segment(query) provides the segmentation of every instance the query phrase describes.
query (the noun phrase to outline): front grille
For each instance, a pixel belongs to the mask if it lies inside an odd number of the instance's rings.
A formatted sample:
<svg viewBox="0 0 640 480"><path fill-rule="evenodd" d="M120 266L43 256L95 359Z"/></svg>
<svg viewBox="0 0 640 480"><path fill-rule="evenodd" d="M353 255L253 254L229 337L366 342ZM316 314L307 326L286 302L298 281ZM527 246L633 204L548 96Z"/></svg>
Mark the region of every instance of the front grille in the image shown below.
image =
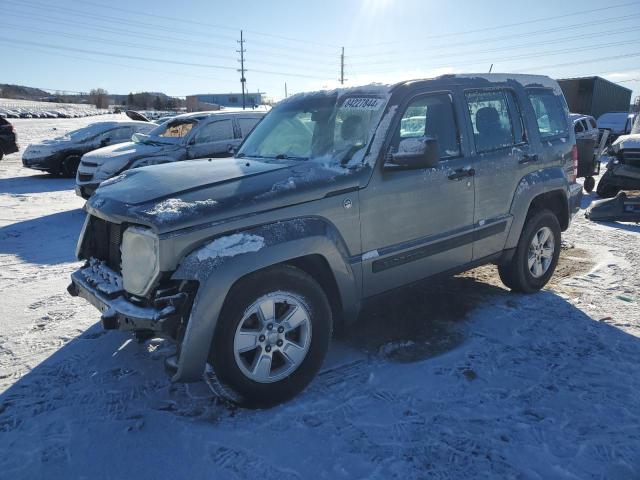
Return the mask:
<svg viewBox="0 0 640 480"><path fill-rule="evenodd" d="M105 262L107 266L118 273L121 273L121 256L122 226L118 224L112 223L101 219L97 217L92 217L89 228L91 229L89 250L90 256Z"/></svg>
<svg viewBox="0 0 640 480"><path fill-rule="evenodd" d="M79 181L86 182L92 180L93 176L92 174L80 173L79 171L78 176Z"/></svg>

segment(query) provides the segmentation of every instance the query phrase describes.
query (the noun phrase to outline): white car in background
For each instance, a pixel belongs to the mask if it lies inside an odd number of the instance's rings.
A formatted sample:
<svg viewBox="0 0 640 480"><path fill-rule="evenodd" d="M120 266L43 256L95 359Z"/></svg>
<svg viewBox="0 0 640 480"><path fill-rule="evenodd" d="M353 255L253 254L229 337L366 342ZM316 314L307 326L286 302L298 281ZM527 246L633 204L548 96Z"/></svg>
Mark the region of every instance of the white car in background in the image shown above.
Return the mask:
<svg viewBox="0 0 640 480"><path fill-rule="evenodd" d="M115 176L126 170L143 166L200 158L229 156L260 120L266 112L240 111L238 112L199 112L179 115L155 128L147 135L134 135L131 142L99 149L84 155L77 170L76 181L76 194L84 198L89 198L103 181Z"/></svg>
<svg viewBox="0 0 640 480"><path fill-rule="evenodd" d="M597 125L601 133L604 133L604 130L609 130L610 133L607 142L609 144L613 143L620 135L628 135L631 131L635 118L638 114L637 113L621 112L609 112L601 115L597 120Z"/></svg>

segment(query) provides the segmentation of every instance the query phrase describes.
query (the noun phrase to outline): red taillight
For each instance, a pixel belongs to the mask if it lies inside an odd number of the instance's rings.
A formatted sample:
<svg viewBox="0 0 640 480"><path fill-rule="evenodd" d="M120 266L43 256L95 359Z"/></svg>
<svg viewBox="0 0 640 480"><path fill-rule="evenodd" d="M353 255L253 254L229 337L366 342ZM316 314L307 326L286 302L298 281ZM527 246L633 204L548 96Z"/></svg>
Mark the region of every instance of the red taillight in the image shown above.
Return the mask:
<svg viewBox="0 0 640 480"><path fill-rule="evenodd" d="M573 145L572 152L572 172L569 178L570 182L575 182L577 177L578 163L578 150L577 145Z"/></svg>

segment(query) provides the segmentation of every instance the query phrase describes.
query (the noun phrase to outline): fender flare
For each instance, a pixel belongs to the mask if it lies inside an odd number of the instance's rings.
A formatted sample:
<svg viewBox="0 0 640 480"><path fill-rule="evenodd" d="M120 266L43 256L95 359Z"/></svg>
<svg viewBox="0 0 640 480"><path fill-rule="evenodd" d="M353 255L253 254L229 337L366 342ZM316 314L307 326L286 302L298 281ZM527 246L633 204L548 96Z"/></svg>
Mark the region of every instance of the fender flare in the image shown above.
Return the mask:
<svg viewBox="0 0 640 480"><path fill-rule="evenodd" d="M346 245L333 225L321 218L303 218L279 222L217 236L194 250L182 260L172 279L183 280L197 280L199 284L181 345L177 371L172 380L183 382L197 381L202 378L218 318L228 293L235 283L247 275L262 269L308 255L320 255L325 259L333 273L344 308L358 305L361 283L360 275L351 267ZM225 256L206 257L218 240L232 238L241 253ZM244 245L237 245L244 241Z"/></svg>
<svg viewBox="0 0 640 480"><path fill-rule="evenodd" d="M535 198L543 194L555 191L562 193L565 198L568 212L568 205L567 182L562 169L558 168L548 168L535 171L528 174L523 177L516 188L511 205L510 212L513 218L504 248L505 249L516 248L527 217L527 214L532 203Z"/></svg>

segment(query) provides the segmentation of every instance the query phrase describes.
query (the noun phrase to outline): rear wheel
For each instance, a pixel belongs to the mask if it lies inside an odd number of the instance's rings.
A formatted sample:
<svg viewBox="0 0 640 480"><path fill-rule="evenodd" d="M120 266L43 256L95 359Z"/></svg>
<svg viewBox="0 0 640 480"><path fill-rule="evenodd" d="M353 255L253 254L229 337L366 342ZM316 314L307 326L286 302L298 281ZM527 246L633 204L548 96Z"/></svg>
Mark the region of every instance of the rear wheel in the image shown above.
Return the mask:
<svg viewBox="0 0 640 480"><path fill-rule="evenodd" d="M80 161L80 156L76 155L70 155L63 160L61 167L61 171L62 175L68 178L71 178L76 176L77 169L79 165Z"/></svg>
<svg viewBox="0 0 640 480"><path fill-rule="evenodd" d="M253 274L236 284L228 296L219 318L209 357L217 381L233 393L228 399L247 407L269 407L290 399L304 389L317 373L325 357L332 330L331 310L325 294L320 286L311 276L292 266L282 265Z"/></svg>
<svg viewBox="0 0 640 480"><path fill-rule="evenodd" d="M561 237L560 226L556 216L550 210L540 210L530 215L522 231L514 256L509 264L497 267L502 281L511 290L524 293L533 293L544 287L553 274L559 258Z"/></svg>

